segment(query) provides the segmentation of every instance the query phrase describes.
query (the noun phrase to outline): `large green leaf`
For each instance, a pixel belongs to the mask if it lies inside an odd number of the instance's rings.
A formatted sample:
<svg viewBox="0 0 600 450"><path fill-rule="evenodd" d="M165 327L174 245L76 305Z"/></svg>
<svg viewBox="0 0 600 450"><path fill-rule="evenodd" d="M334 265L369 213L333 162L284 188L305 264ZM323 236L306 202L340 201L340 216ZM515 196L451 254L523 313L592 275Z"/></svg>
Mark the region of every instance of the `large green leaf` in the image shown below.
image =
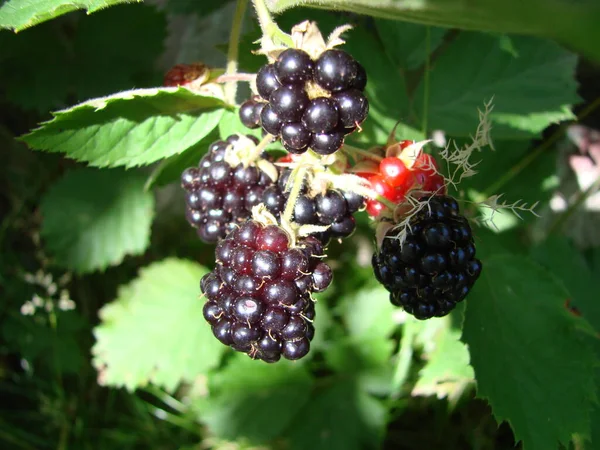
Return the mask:
<svg viewBox="0 0 600 450"><path fill-rule="evenodd" d="M363 450L380 448L386 417L386 409L380 402L363 391L359 389L359 385L351 379L342 379L315 392L311 400L300 413L286 434L289 439L289 443L292 450Z"/></svg>
<svg viewBox="0 0 600 450"><path fill-rule="evenodd" d="M248 356L238 354L224 369L212 376L209 388L210 392L208 399L200 402L200 419L209 425L210 429L220 437L234 439L243 437L253 442L265 442L279 436L284 429L292 424L294 418L309 399L313 381L309 373L302 364L281 361L273 366L260 361L251 360Z"/></svg>
<svg viewBox="0 0 600 450"><path fill-rule="evenodd" d="M145 165L182 152L210 133L217 125L223 113L223 102L219 99L196 94L185 88L164 88L160 89L143 89L123 92L110 96L87 101L68 109L54 113L55 118L45 123L39 128L21 138L34 149L52 152L63 152L69 157L99 167L133 166Z"/></svg>
<svg viewBox="0 0 600 450"><path fill-rule="evenodd" d="M525 450L544 450L556 448L560 442L566 446L574 433L590 435L590 409L597 396L593 378L597 361L588 341L581 331L583 321L570 314L563 305L569 294L546 270L525 258L517 256L503 256L486 259L481 276L468 300L463 333L463 338L469 346L472 365L475 371L479 396L488 400L498 421L508 420L517 439L523 441Z"/></svg>
<svg viewBox="0 0 600 450"><path fill-rule="evenodd" d="M0 29L5 28L14 30L16 32L75 10L84 9L90 14L104 8L121 3L128 3L139 2L142 0L6 0L0 6Z"/></svg>
<svg viewBox="0 0 600 450"><path fill-rule="evenodd" d="M428 113L428 129L442 129L452 136L471 136L479 123L478 109L482 109L483 103L493 99L494 108L491 117L494 127L493 138L519 138L537 135L550 124L574 117L569 106L579 101L574 75L578 57L550 41L534 37L511 37L512 51L507 50L499 37L473 32L463 32L448 46L435 62L429 76ZM423 78L415 94L415 108L422 114L427 79Z"/></svg>
<svg viewBox="0 0 600 450"><path fill-rule="evenodd" d="M101 323L93 330L97 341L92 350L95 366L99 371L99 381L104 385L123 386L130 390L152 383L162 386L168 391L173 391L181 381L194 381L198 375L206 372L217 365L225 347L215 339L209 326L202 317L203 302L199 297L199 281L208 270L192 261L176 259L166 259L141 269L139 277L119 289L118 298L100 310Z"/></svg>
<svg viewBox="0 0 600 450"><path fill-rule="evenodd" d="M266 3L273 12L280 12L289 8L300 6L309 6L318 8L342 10L384 18L395 19L447 27L506 33L531 34L547 36L563 40L589 56L600 61L600 48L594 44L600 40L600 30L597 26L600 16L600 5L594 0L582 0L575 3L563 0L481 0L477 2L465 2L461 0L268 0Z"/></svg>
<svg viewBox="0 0 600 450"><path fill-rule="evenodd" d="M144 177L140 174L132 171L116 170L101 170L85 168L69 172L51 188L41 201L41 211L43 219L41 234L45 241L47 247L60 265L80 273L88 272L119 264L126 255L135 255L143 253L149 244L150 236L150 229L154 213L154 200L152 194L143 191Z"/></svg>

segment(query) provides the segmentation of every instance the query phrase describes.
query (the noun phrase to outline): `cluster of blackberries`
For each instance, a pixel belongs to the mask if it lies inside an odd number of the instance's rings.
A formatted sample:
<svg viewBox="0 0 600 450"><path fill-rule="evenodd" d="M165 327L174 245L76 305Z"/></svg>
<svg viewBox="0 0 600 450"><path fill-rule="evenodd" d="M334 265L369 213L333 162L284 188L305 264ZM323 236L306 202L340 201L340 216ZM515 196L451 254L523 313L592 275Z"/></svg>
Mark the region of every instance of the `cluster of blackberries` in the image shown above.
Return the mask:
<svg viewBox="0 0 600 450"><path fill-rule="evenodd" d="M332 154L342 146L346 135L354 131L367 116L369 105L363 93L367 79L365 70L353 57L344 51L336 49L325 50L315 62L304 50L290 48L281 53L275 63L263 66L258 72L256 78L256 86L259 96L244 103L239 112L242 123L249 128L262 127L265 132L280 137L283 145L290 153L299 154L304 152L309 148L322 155Z"/></svg>
<svg viewBox="0 0 600 450"><path fill-rule="evenodd" d="M231 135L224 141L218 141L211 144L207 153L201 160L198 166L186 169L183 173L181 179L181 184L186 193L186 216L189 223L197 229L199 237L207 243L215 243L242 222L250 217L252 207L261 203L265 189L273 183L267 174L253 166L245 167L241 164L236 167L231 167L224 159L227 147L233 144L239 139L237 135ZM256 138L248 136L257 144Z"/></svg>
<svg viewBox="0 0 600 450"><path fill-rule="evenodd" d="M454 198L440 195L420 198L421 202L429 202L410 219L406 238L402 243L396 238L397 230L392 229L384 239L380 250L373 255L372 263L376 277L390 293L390 300L394 305L403 307L405 311L420 319L446 315L468 294L481 273L482 267L481 261L475 258L475 247L471 230L467 219L459 213L458 204Z"/></svg>
<svg viewBox="0 0 600 450"><path fill-rule="evenodd" d="M323 194L318 194L312 198L308 194L308 189L305 183L296 202L292 218L295 223L302 225L311 225L330 226L327 230L314 234L325 246L333 238L345 238L350 236L356 228L356 221L353 214L363 208L365 204L364 198L352 192L329 189ZM291 171L287 168L281 171L277 182L265 189L262 201L268 210L277 217L283 212L289 193L286 188Z"/></svg>
<svg viewBox="0 0 600 450"><path fill-rule="evenodd" d="M218 340L238 351L246 353L251 357L274 363L282 357L292 360L300 359L308 353L314 333L312 322L315 315L314 303L310 293L324 291L332 280L332 272L329 266L320 260L323 255L323 247L317 239L309 237L291 247L287 233L275 225L264 226L253 220L248 220L219 242L215 252L217 263L215 270L204 276L201 281L201 289L207 300L204 306L204 316Z"/></svg>

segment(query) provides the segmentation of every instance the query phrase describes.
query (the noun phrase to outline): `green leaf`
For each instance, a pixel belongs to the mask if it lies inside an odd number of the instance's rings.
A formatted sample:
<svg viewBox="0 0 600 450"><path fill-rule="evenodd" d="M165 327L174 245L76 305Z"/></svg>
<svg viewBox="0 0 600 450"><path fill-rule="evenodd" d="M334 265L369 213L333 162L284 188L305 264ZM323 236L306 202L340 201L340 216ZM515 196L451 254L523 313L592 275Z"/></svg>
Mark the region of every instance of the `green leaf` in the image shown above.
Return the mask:
<svg viewBox="0 0 600 450"><path fill-rule="evenodd" d="M553 42L539 38L518 36L512 37L514 47L518 53L516 57L503 48L499 37L473 32L463 32L451 43L439 57L432 68L429 77L428 128L440 129L453 136L468 136L473 134L479 122L479 111L484 103L493 99L494 108L490 117L494 125L493 137L497 139L506 139L536 136L551 123L574 118L569 106L578 102L577 85L574 76L577 60L576 55L563 49ZM426 78L421 81L415 95L415 105L421 118Z"/></svg>
<svg viewBox="0 0 600 450"><path fill-rule="evenodd" d="M508 420L518 440L522 440L525 450L545 450L558 447L559 442L567 446L573 433L590 434L590 409L597 395L593 380L597 361L589 344L579 329L581 320L571 315L564 307L564 301L570 294L544 269L525 258L516 256L503 256L486 259L481 277L468 298L463 334L464 341L468 344L477 382L478 396L488 400L498 422Z"/></svg>
<svg viewBox="0 0 600 450"><path fill-rule="evenodd" d="M600 33L597 24L600 19L600 7L595 0L583 0L576 3L559 0L528 0L524 1L516 0L499 1L495 0L482 0L475 3L467 3L455 0L370 0L269 0L267 3L271 11L278 13L292 7L307 6L332 10L340 10L386 18L446 27L507 33L530 34L553 37L569 43L588 56L600 61L600 49L594 43L600 41Z"/></svg>
<svg viewBox="0 0 600 450"><path fill-rule="evenodd" d="M351 379L337 380L331 385L316 391L312 399L299 414L293 425L286 434L292 450L355 450L378 449L381 445L387 413L386 408L377 400L359 389L359 385Z"/></svg>
<svg viewBox="0 0 600 450"><path fill-rule="evenodd" d="M291 425L294 418L309 399L313 381L312 377L303 365L282 360L272 366L259 361L252 360L245 355L237 354L226 367L211 378L209 398L200 403L200 419L209 425L212 432L225 439L245 438L253 442L265 442L278 437L285 428Z"/></svg>
<svg viewBox="0 0 600 450"><path fill-rule="evenodd" d="M540 244L531 249L531 255L537 262L552 272L554 276L562 281L570 294L570 306L576 307L591 324L600 332L600 302L598 302L598 292L600 292L600 284L581 254L565 237L550 237Z"/></svg>
<svg viewBox="0 0 600 450"><path fill-rule="evenodd" d="M182 153L171 157L162 161L154 169L148 178L145 185L146 190L157 187L161 187L176 181L179 181L182 173L186 168L198 166L200 160L207 151L211 143L219 139L218 133L215 128L209 135L205 137L193 146Z"/></svg>
<svg viewBox="0 0 600 450"><path fill-rule="evenodd" d="M45 123L39 128L21 138L34 149L52 152L64 152L68 157L99 167L135 166L148 164L182 152L210 133L217 125L223 113L224 104L220 99L198 95L185 88L162 88L133 90L85 102L68 109L54 113L55 118Z"/></svg>
<svg viewBox="0 0 600 450"><path fill-rule="evenodd" d="M137 255L143 253L149 244L150 236L150 229L154 213L154 200L152 194L143 191L144 177L139 173L120 170L100 170L86 168L70 171L50 189L41 200L41 211L43 219L41 234L58 264L79 273L86 273L120 263L126 255Z"/></svg>
<svg viewBox="0 0 600 450"><path fill-rule="evenodd" d="M361 338L368 337L379 337L388 338L397 325L394 321L394 312L398 310L389 302L389 292L378 284L374 286L367 287L344 299L344 302L340 305L346 327L350 336Z"/></svg>
<svg viewBox="0 0 600 450"><path fill-rule="evenodd" d="M451 326L451 320L447 317L440 320L443 324L434 337L433 342L433 350L427 353L427 362L419 374L419 378L412 391L412 395L435 395L439 398L449 397L451 401L455 402L466 387L474 381L474 372L469 363L470 359L468 348L460 339L461 331Z"/></svg>
<svg viewBox="0 0 600 450"><path fill-rule="evenodd" d="M495 151L487 147L482 153L473 155L471 162L477 163L475 169L476 175L464 179L458 186L458 190L467 192L471 200L480 201L492 195L502 195L502 200L510 204L520 200L531 206L538 201L539 205L535 210L539 214L544 205L548 203L554 190L556 177L556 161L545 153L538 154L537 158L531 159L531 154L535 151L530 141L520 140L501 140L494 143ZM521 220L511 212L505 210L501 213L509 215L517 226L535 220L536 216L528 212L520 212ZM522 165L525 161L529 161L527 167L516 174L509 181L498 188L494 187L503 176L509 174Z"/></svg>
<svg viewBox="0 0 600 450"><path fill-rule="evenodd" d="M142 0L7 0L0 5L0 29L4 28L13 30L17 32L75 10L84 9L90 14L104 8L121 3L126 3L139 2Z"/></svg>
<svg viewBox="0 0 600 450"><path fill-rule="evenodd" d="M179 14L187 14L191 13L196 14L200 17L204 17L221 8L226 4L231 2L233 0L204 0L200 1L194 0L168 0L167 5L168 9L174 13Z"/></svg>
<svg viewBox="0 0 600 450"><path fill-rule="evenodd" d="M101 323L93 330L97 341L92 350L94 366L99 370L99 381L104 385L123 386L130 390L153 383L173 392L181 381L193 382L198 375L206 372L217 365L223 352L226 348L213 337L210 327L203 318L203 302L199 297L199 281L209 270L191 261L169 258L141 269L138 278L119 289L117 299L100 310Z"/></svg>
<svg viewBox="0 0 600 450"><path fill-rule="evenodd" d="M428 55L435 51L442 42L444 37L448 30L444 28L434 27L428 27L423 25L407 22L401 22L389 20L378 19L375 21L378 33L382 40L386 49L389 53L391 58L400 69L407 70L416 69L424 63ZM427 51L427 33L429 33L429 54Z"/></svg>
<svg viewBox="0 0 600 450"><path fill-rule="evenodd" d="M225 111L218 125L219 134L221 139L225 139L233 134L237 134L252 135L259 139L262 139L262 128L258 128L253 130L246 128L242 123L239 117L238 110L234 111Z"/></svg>

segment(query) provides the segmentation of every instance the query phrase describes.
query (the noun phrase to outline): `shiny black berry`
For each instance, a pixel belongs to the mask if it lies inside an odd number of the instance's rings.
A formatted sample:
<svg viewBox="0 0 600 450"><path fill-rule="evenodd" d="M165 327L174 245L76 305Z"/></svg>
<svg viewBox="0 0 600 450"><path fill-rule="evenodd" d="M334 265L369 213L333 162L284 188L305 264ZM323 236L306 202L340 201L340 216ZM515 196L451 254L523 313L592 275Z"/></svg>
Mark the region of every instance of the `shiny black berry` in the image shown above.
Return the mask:
<svg viewBox="0 0 600 450"><path fill-rule="evenodd" d="M282 52L275 63L275 73L278 80L283 84L302 84L312 78L313 74L313 69L314 63L308 54L302 50L290 48Z"/></svg>
<svg viewBox="0 0 600 450"><path fill-rule="evenodd" d="M314 79L321 87L330 91L338 91L351 88L358 74L358 65L354 58L345 51L336 49L331 49L322 53L316 62L315 69Z"/></svg>
<svg viewBox="0 0 600 450"><path fill-rule="evenodd" d="M428 201L426 205L411 217L404 240L397 239L398 230L391 229L383 240L381 247L373 256L372 262L375 275L390 293L390 300L394 305L403 307L405 311L419 319L444 316L466 297L481 273L482 267L481 261L475 258L476 252L471 229L467 221L459 212L457 203L451 196L432 196L420 198L422 202Z"/></svg>
<svg viewBox="0 0 600 450"><path fill-rule="evenodd" d="M256 78L256 84L257 90L259 94L264 100L268 100L273 91L280 87L281 84L277 78L275 72L275 68L273 64L262 66L258 72Z"/></svg>

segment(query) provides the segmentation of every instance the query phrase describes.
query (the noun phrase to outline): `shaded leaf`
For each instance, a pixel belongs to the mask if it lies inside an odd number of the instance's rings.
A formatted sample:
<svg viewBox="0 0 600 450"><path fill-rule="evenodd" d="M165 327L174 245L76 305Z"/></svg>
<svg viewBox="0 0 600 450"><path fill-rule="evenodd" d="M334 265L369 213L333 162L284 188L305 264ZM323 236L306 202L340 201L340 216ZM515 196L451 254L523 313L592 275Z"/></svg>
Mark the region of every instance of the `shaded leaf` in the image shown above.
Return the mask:
<svg viewBox="0 0 600 450"><path fill-rule="evenodd" d="M139 2L142 0L5 0L0 6L0 29L5 28L14 30L16 32L75 10L81 9L85 9L88 14L95 12L103 8L121 3L128 3Z"/></svg>
<svg viewBox="0 0 600 450"><path fill-rule="evenodd" d="M212 431L220 437L228 439L246 438L253 442L264 442L278 437L286 427L290 426L294 418L309 399L313 381L312 377L303 365L284 360L272 365L260 361L252 360L246 355L237 354L226 367L211 378L210 385L210 395L206 400L200 402L200 419L209 425Z"/></svg>
<svg viewBox="0 0 600 450"><path fill-rule="evenodd" d="M594 43L600 39L600 31L596 25L600 19L600 6L593 0L583 0L576 3L565 1L528 0L526 1L512 0L505 1L485 0L475 3L467 3L444 0L432 0L425 2L417 0L267 0L270 10L277 13L293 7L306 6L334 10L340 10L389 19L394 19L438 26L505 33L532 34L557 38L569 43L596 60L600 60L600 50Z"/></svg>
<svg viewBox="0 0 600 450"><path fill-rule="evenodd" d="M156 161L182 152L199 141L216 127L223 113L223 102L217 98L198 95L185 88L165 88L128 91L82 103L71 108L54 113L54 118L21 138L32 148L52 152L65 152L66 156L99 167L133 166L149 164Z"/></svg>
<svg viewBox="0 0 600 450"><path fill-rule="evenodd" d="M200 298L199 280L209 270L191 261L171 258L160 261L141 269L138 278L120 288L117 299L100 310L101 323L93 330L97 341L92 350L94 366L99 370L99 382L104 385L123 386L130 390L153 383L173 392L181 381L193 381L197 376L206 372L217 365L226 347L214 338L210 328L203 318L203 302Z"/></svg>
<svg viewBox="0 0 600 450"><path fill-rule="evenodd" d="M590 425L590 409L597 395L593 380L596 362L595 356L584 335L580 331L582 320L571 315L564 307L564 301L570 294L547 271L525 258L517 256L503 256L486 259L481 277L468 298L462 339L468 344L477 381L478 396L488 400L498 421L508 420L518 440L522 440L526 450L557 448L559 442L567 446L573 433L589 435Z"/></svg>
<svg viewBox="0 0 600 450"><path fill-rule="evenodd" d="M151 223L154 215L154 200L152 194L143 191L144 177L139 173L120 170L103 171L87 168L69 172L51 188L41 201L41 211L43 219L41 234L47 246L59 265L81 273L89 272L120 263L126 255L135 255L143 253L149 244Z"/></svg>
<svg viewBox="0 0 600 450"><path fill-rule="evenodd" d="M356 450L375 449L379 448L382 440L387 413L382 403L359 389L359 385L353 380L346 379L337 381L331 385L316 391L311 400L300 413L293 425L286 434L292 449L303 450L307 449L322 450Z"/></svg>

